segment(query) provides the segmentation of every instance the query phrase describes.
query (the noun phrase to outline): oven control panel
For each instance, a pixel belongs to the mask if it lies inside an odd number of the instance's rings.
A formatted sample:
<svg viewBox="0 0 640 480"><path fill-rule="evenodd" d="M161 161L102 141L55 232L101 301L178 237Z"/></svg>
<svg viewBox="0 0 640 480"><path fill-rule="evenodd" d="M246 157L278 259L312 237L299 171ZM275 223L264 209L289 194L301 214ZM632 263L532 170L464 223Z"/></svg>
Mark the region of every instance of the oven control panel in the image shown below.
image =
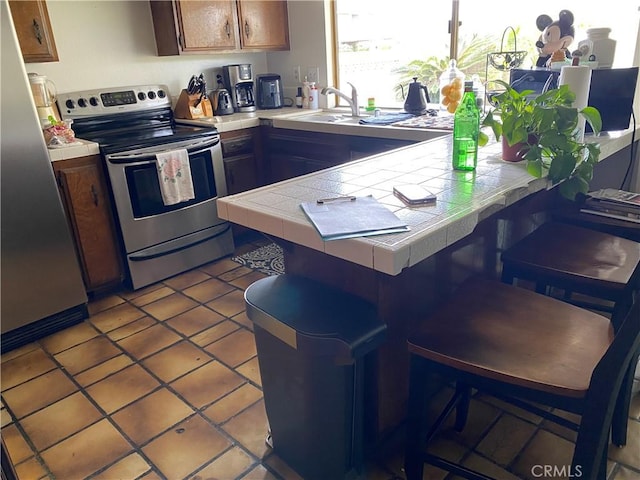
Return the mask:
<svg viewBox="0 0 640 480"><path fill-rule="evenodd" d="M171 107L171 99L167 85L144 85L88 90L57 94L58 107L63 119L71 119L145 110L166 107Z"/></svg>

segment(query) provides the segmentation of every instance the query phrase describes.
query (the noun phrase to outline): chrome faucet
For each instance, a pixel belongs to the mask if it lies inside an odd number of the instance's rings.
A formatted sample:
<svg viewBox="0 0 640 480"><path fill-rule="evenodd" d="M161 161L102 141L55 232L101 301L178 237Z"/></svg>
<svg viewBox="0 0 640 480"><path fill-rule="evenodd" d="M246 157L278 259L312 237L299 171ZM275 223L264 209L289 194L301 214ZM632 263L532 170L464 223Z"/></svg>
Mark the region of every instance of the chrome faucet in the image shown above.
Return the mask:
<svg viewBox="0 0 640 480"><path fill-rule="evenodd" d="M342 98L350 105L353 118L354 117L360 117L357 95L357 91L354 85L348 82L346 83L352 87L351 98L341 91L333 87L326 87L322 89L321 93L324 95L328 95L332 93Z"/></svg>

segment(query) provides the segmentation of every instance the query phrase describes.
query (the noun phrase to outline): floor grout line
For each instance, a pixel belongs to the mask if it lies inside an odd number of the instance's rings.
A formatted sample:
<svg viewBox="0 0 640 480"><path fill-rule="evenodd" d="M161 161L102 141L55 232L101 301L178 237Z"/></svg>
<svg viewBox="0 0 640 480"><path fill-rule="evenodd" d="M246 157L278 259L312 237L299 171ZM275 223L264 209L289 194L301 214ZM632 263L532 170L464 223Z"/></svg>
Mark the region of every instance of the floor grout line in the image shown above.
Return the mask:
<svg viewBox="0 0 640 480"><path fill-rule="evenodd" d="M54 479L54 474L40 454L105 419L133 449L110 461L88 477L94 477L118 464L133 453L140 455L149 468L143 477L153 473L161 478L166 479L159 466L142 450L184 421L198 417L230 442L228 446L192 471L187 477L197 476L226 455L238 448L252 461L234 478L239 479L246 477L257 468L265 468L275 480L286 480L286 476L272 467L270 461L278 457L274 452L268 451L263 458L259 458L239 439L228 433L223 427L254 408L263 401L262 397L250 402L228 417L218 422L214 421L203 412L248 385L261 391L262 387L249 377L241 373L239 369L255 359L255 355L234 366L206 350L210 346L240 331L254 332L247 325L234 319L243 314L244 310L229 316L209 307L208 303L245 288L232 283L256 271L249 269L245 273L239 269L246 268L238 263L236 267L215 274L207 273L205 265L186 273L200 272L208 277L179 288L171 286L167 281L160 282L151 289L145 288L138 292L122 292L102 296L91 300L92 305L103 301L108 304L112 296L123 301L92 312L90 318L85 320L98 335L65 348L52 354L41 341L34 342L57 367L11 387L11 389L54 371L62 371L78 390L24 415L19 421L2 393L2 404L11 419L2 429L13 425L31 450L32 456L20 462L19 467L34 458L45 471L47 478ZM474 395L474 400L496 409L498 413L493 421L486 425L472 446L458 443L464 449L463 460L475 455L514 475L514 467L541 430L567 441L565 436L545 427L543 419L536 423ZM69 434L40 452L24 429L20 421L77 392L81 393L102 416L77 432ZM165 389L193 411L172 425L153 435L138 445L112 417L135 403L158 392ZM86 390L92 386L126 369L136 365L159 384L151 390L108 414ZM238 375L242 383L226 391L213 401L198 407L170 385L212 362L216 362ZM478 451L478 447L505 415L510 415L535 427L527 440L507 465L501 465L489 456ZM143 362L147 359L169 350L182 342L187 342L207 356L208 361L165 381ZM73 374L68 371L56 356L97 338L104 338L119 351L117 355ZM119 343L124 340L155 326L161 326L176 335L180 339L139 359ZM222 318L220 322L190 334L184 333L168 322L198 307L204 307ZM143 307L159 302L177 292L196 304L186 310L162 320L145 311ZM136 309L142 316L108 331L104 332L90 320L98 314L108 315L108 311L123 305ZM127 356L131 363L85 386L76 381L76 377L121 355ZM203 302L183 292L188 289L213 279L217 279L233 289ZM230 322L238 328L224 334L204 346L196 343L191 339L224 322ZM386 480L402 480L402 467L395 473L394 458L376 459L377 471ZM108 334L146 318L154 319L152 324L115 340ZM640 466L628 466L614 460L609 479L613 480L623 468L640 475ZM134 303L135 299L152 294L163 288L171 290L169 294L140 305ZM250 248L261 248L270 242L254 242ZM628 421L640 424L640 419L630 418ZM240 276L229 275L236 270ZM173 282L179 284L178 275Z"/></svg>

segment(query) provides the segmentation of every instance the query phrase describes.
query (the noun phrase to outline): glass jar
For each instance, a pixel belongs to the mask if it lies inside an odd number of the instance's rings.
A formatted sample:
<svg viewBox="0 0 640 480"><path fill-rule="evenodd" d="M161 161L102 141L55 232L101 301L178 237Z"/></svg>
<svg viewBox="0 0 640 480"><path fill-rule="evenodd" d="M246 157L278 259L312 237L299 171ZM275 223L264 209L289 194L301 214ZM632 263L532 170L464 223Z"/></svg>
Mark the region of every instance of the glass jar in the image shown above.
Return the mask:
<svg viewBox="0 0 640 480"><path fill-rule="evenodd" d="M440 103L441 109L446 110L453 115L464 93L464 86L465 74L456 67L456 60L452 59L449 64L449 68L442 73L439 78L439 83Z"/></svg>

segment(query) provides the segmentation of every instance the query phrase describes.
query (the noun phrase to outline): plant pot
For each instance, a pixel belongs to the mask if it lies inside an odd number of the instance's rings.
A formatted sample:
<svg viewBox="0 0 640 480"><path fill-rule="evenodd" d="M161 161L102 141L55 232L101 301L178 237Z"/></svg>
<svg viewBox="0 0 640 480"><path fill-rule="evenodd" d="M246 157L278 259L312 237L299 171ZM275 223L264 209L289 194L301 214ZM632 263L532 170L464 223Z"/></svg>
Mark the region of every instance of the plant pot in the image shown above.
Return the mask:
<svg viewBox="0 0 640 480"><path fill-rule="evenodd" d="M501 137L502 143L502 159L506 161L517 162L522 161L528 149L528 144L524 142L520 142L510 146L504 136ZM535 139L530 137L530 141Z"/></svg>

